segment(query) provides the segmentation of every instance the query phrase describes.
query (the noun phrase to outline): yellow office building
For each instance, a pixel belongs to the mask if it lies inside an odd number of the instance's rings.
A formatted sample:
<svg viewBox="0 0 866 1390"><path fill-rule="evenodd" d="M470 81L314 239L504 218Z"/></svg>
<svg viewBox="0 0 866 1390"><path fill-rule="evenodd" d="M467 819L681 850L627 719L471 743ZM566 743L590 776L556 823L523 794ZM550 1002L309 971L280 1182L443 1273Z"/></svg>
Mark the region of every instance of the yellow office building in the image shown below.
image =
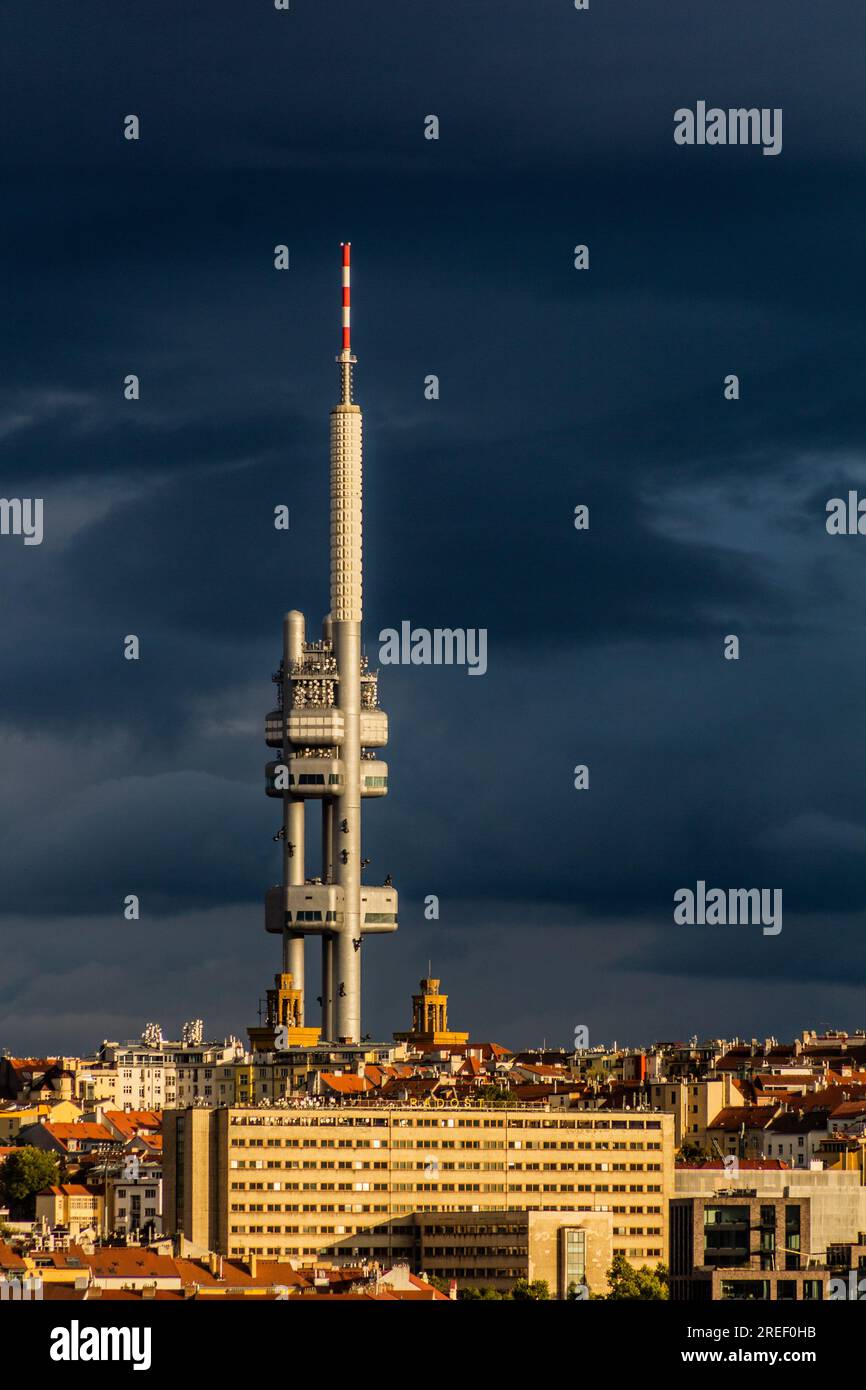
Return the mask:
<svg viewBox="0 0 866 1390"><path fill-rule="evenodd" d="M238 1259L255 1255L307 1263L312 1260L407 1259L417 1264L430 1249L429 1227L436 1215L452 1226L456 1214L488 1219L493 1213L565 1213L563 1225L587 1231L587 1264L598 1270L620 1251L631 1263L652 1265L667 1258L667 1204L673 1193L673 1116L648 1111L566 1112L535 1108L503 1109L468 1105L396 1106L357 1103L338 1106L287 1103L259 1107L189 1108L164 1114L164 1230L181 1233L194 1244ZM437 1266L460 1280L458 1257L437 1257ZM460 1242L438 1239L431 1244L454 1251ZM479 1240L473 1239L473 1268L479 1267Z"/></svg>

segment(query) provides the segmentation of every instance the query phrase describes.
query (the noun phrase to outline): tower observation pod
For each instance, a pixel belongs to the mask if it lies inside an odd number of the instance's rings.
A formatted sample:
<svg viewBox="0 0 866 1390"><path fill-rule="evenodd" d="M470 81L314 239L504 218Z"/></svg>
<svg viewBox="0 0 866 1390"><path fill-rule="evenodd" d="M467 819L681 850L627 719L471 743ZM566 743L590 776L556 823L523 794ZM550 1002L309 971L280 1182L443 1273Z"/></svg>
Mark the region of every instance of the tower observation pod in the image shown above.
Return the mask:
<svg viewBox="0 0 866 1390"><path fill-rule="evenodd" d="M387 744L388 720L378 704L378 672L369 669L362 651L362 412L352 398L354 358L351 347L351 247L342 245L342 346L338 357L340 398L330 414L330 608L318 640L307 640L304 615L293 610L284 617L282 662L275 676L280 706L266 717L266 743L278 752L266 766L266 793L282 800L282 882L266 894L266 929L283 937L282 973L290 975L301 1004L293 1014L303 1033L307 999L315 992L306 985L305 940L312 935L321 940L321 1031L326 1041L361 1041L361 967L365 935L397 930L397 894L389 879L379 885L362 883L362 807L366 800L387 794L388 766L375 752ZM308 840L306 818L318 809L321 816L320 871L311 876L312 846Z"/></svg>

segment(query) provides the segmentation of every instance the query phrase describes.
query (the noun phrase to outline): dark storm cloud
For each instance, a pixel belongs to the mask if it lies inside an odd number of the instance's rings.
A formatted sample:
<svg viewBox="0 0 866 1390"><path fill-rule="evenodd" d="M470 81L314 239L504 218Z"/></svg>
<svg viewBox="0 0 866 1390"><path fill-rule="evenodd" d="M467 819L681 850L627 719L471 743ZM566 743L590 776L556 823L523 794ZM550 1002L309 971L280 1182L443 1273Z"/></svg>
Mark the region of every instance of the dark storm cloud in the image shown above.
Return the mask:
<svg viewBox="0 0 866 1390"><path fill-rule="evenodd" d="M402 893L401 934L369 948L365 1002L381 1033L404 1023L404 1002L431 955L468 1027L512 1041L569 1040L578 1021L603 1036L798 1029L817 980L837 1023L859 1023L848 992L863 903L862 568L858 539L826 537L825 500L866 482L863 430L863 4L823 6L602 3L580 16L567 0L349 4L347 0L297 0L288 16L251 4L58 4L49 22L30 5L7 7L0 64L5 282L0 346L0 465L3 495L44 496L47 534L41 548L1 540L0 726L5 1034L16 1046L82 1046L150 1016L205 1014L215 1032L240 1031L276 962L258 904L277 867L273 808L262 795L262 717L272 702L282 611L298 605L315 631L327 602L327 410L334 394L337 242L353 237L359 397L365 407L367 651L386 625L488 627L489 673L383 667L380 694L392 717L391 796L367 817L371 873L392 872ZM673 926L672 892L700 878L726 886L784 886L786 922L781 938L725 941ZM676 149L672 111L696 101L784 107L784 151ZM142 893L144 933L124 933L119 907L124 893ZM142 115L142 142L123 142L119 124L129 110ZM722 637L741 634L741 662L722 661ZM443 119L438 145L420 137L427 111ZM120 657L126 632L143 639L137 666ZM141 402L122 400L126 373L141 374ZM427 893L442 896L441 924L422 918ZM275 243L291 246L291 272L272 269ZM591 791L573 791L574 764L590 764ZM291 507L291 532L274 532L273 506ZM576 243L590 244L590 273L572 269ZM742 399L726 403L721 381L738 372ZM576 503L590 505L590 531L573 531ZM440 375L441 400L422 399L426 374ZM111 970L110 1004L90 965Z"/></svg>
<svg viewBox="0 0 866 1390"><path fill-rule="evenodd" d="M452 133L453 159L465 165L582 165L586 159L670 159L673 108L703 96L720 104L784 106L795 157L862 160L862 76L859 59L866 39L866 20L858 0L842 0L822 8L732 0L709 13L689 0L610 0L579 16L570 0L443 0L414 5L401 0L296 0L289 14L242 0L211 0L201 9L180 12L173 0L147 0L119 11L112 0L92 0L85 10L73 0L55 0L48 25L31 6L11 4L4 11L3 108L7 165L38 160L46 167L112 164L126 156L118 122L127 111L143 110L153 139L134 154L141 162L157 164L340 168L347 163L410 166L418 159L410 123L441 107Z"/></svg>

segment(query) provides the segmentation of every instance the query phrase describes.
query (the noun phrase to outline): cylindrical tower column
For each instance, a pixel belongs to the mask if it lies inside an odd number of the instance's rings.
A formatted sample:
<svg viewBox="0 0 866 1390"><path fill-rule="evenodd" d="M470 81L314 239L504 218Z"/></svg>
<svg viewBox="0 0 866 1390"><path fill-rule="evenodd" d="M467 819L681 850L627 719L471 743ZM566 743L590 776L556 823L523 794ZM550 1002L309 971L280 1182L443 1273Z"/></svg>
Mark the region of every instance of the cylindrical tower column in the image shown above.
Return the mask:
<svg viewBox="0 0 866 1390"><path fill-rule="evenodd" d="M360 695L362 597L362 418L360 408L351 401L353 359L349 344L347 311L344 315L343 350L340 355L342 401L331 413L331 617L334 649L339 677L339 706L343 716L344 731L341 751L344 773L342 792L334 801L334 877L342 889L343 921L335 938L334 987L336 1037L358 1042L361 1035L361 985L360 974L361 792ZM344 246L344 309L348 307L349 249Z"/></svg>
<svg viewBox="0 0 866 1390"><path fill-rule="evenodd" d="M292 796L287 791L283 798L284 818L283 852L284 882L286 886L304 885L305 877L305 808L303 800ZM286 723L291 706L292 690L290 676L293 663L302 658L305 633L304 616L295 609L285 615L283 625L283 696L284 728L283 757L288 758L290 750ZM299 934L283 931L283 970L292 974L294 988L301 991L300 1024L304 1023L305 955L304 937Z"/></svg>
<svg viewBox="0 0 866 1390"><path fill-rule="evenodd" d="M324 883L331 883L334 878L334 802L332 798L326 798L322 804L322 879Z"/></svg>
<svg viewBox="0 0 866 1390"><path fill-rule="evenodd" d="M322 939L322 1032L324 1040L331 1041L335 1038L334 1001L334 967L334 937L326 934Z"/></svg>
<svg viewBox="0 0 866 1390"><path fill-rule="evenodd" d="M360 1041L361 1005L361 925L360 902L361 860L360 717L360 624L352 622L337 622L334 627L340 673L340 699L344 720L344 740L342 748L344 771L343 793L334 802L334 871L336 880L343 888L343 923L336 937L335 986L336 1034L355 1042Z"/></svg>

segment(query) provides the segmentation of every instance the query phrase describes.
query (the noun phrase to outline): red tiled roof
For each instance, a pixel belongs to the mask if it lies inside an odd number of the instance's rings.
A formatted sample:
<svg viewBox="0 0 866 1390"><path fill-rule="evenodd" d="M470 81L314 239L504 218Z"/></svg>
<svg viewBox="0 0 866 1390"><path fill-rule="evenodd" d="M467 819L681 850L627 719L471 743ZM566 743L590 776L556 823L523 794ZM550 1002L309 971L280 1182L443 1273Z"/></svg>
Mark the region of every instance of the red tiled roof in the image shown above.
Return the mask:
<svg viewBox="0 0 866 1390"><path fill-rule="evenodd" d="M81 1247L71 1243L66 1250L43 1251L33 1252L33 1257L40 1268L51 1268L61 1270L74 1270L83 1276L87 1276L87 1270L84 1264L84 1253Z"/></svg>
<svg viewBox="0 0 866 1390"><path fill-rule="evenodd" d="M0 1269L17 1271L22 1270L26 1267L23 1259L8 1245L4 1242L0 1240Z"/></svg>
<svg viewBox="0 0 866 1390"><path fill-rule="evenodd" d="M794 1112L785 1112L774 1117L766 1127L767 1133L778 1134L804 1134L812 1131L825 1129L827 1124L827 1110L813 1109L800 1113Z"/></svg>
<svg viewBox="0 0 866 1390"><path fill-rule="evenodd" d="M64 1143L70 1140L102 1140L106 1142L116 1142L114 1137L105 1125L87 1122L59 1122L53 1123L49 1121L44 1125L44 1129L54 1137Z"/></svg>
<svg viewBox="0 0 866 1390"><path fill-rule="evenodd" d="M162 1111L129 1111L107 1110L103 1112L105 1123L111 1125L127 1137L132 1137L135 1132L145 1130L160 1131L162 1124Z"/></svg>
<svg viewBox="0 0 866 1390"><path fill-rule="evenodd" d="M81 1254L82 1262L88 1266L95 1278L178 1278L178 1269L174 1259L140 1247L104 1247L91 1254Z"/></svg>
<svg viewBox="0 0 866 1390"><path fill-rule="evenodd" d="M382 1087L380 1094L387 1099L403 1092L410 1096L420 1097L432 1094L440 1084L440 1079L435 1077L416 1076L393 1078ZM443 1083L448 1079L443 1078Z"/></svg>
<svg viewBox="0 0 866 1390"><path fill-rule="evenodd" d="M721 1129L728 1131L738 1130L741 1124L745 1124L746 1128L765 1128L774 1110L772 1105L742 1106L723 1107L707 1127L708 1130Z"/></svg>
<svg viewBox="0 0 866 1390"><path fill-rule="evenodd" d="M185 1285L195 1284L214 1287L253 1285L257 1281L253 1280L248 1270L238 1262L223 1259L223 1272L221 1277L212 1273L206 1261L176 1257L173 1262ZM264 1280L268 1284L272 1282L289 1283L288 1277L277 1280Z"/></svg>
<svg viewBox="0 0 866 1390"><path fill-rule="evenodd" d="M321 1082L324 1087L339 1094L349 1095L364 1094L374 1089L373 1083L363 1077L353 1074L342 1075L327 1073L321 1073Z"/></svg>
<svg viewBox="0 0 866 1390"><path fill-rule="evenodd" d="M543 1103L549 1097L555 1095L580 1095L584 1093L584 1089L577 1083L568 1084L560 1082L547 1083L543 1082L529 1082L512 1087L515 1101Z"/></svg>
<svg viewBox="0 0 866 1390"><path fill-rule="evenodd" d="M568 1069L560 1065L546 1065L520 1062L515 1065L514 1069L532 1073L540 1078L545 1077L560 1079L569 1076Z"/></svg>
<svg viewBox="0 0 866 1390"><path fill-rule="evenodd" d="M147 1303L153 1300L162 1301L184 1301L186 1297L183 1289L160 1289L145 1291L141 1289L133 1289L111 1288L102 1287L94 1300L94 1290L88 1290L87 1301L135 1301Z"/></svg>

